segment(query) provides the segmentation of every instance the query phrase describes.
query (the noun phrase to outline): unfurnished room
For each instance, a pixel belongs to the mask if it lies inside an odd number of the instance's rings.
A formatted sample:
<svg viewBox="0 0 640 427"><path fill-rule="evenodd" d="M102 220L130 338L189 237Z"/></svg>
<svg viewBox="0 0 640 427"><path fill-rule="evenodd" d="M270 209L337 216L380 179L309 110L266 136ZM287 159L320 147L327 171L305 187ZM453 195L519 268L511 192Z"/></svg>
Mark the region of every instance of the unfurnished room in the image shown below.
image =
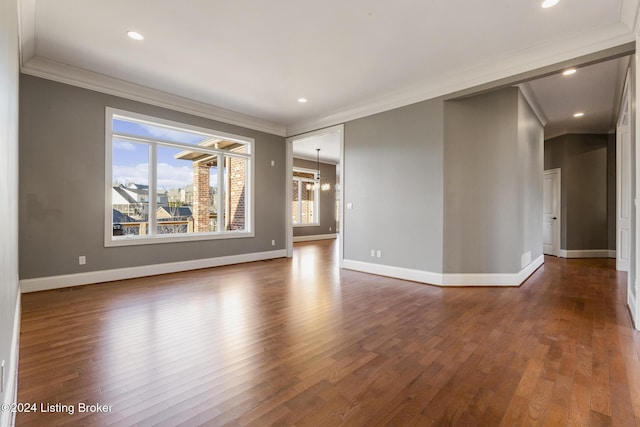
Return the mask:
<svg viewBox="0 0 640 427"><path fill-rule="evenodd" d="M640 426L640 244L638 124L640 0L356 1L299 2L149 1L0 0L0 426L517 426Z"/></svg>

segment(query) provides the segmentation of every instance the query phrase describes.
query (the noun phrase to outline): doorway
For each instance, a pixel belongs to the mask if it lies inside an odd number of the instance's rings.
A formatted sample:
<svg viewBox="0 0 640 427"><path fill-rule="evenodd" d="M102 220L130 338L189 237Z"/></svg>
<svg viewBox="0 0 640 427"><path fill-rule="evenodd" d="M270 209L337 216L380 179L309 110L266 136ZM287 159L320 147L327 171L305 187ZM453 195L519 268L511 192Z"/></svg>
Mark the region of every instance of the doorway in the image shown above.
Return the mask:
<svg viewBox="0 0 640 427"><path fill-rule="evenodd" d="M292 258L294 241L304 241L336 238L338 246L338 260L341 268L343 248L342 230L338 231L343 223L342 194L344 190L343 174L343 124L287 138L287 204L286 208L287 222L287 256ZM315 198L314 223L305 224L304 222L313 216L301 216L301 204ZM311 172L318 171L317 175L302 176ZM309 179L316 181L317 189ZM326 180L327 175L333 179ZM322 172L329 170L329 174ZM309 197L304 197L307 192Z"/></svg>
<svg viewBox="0 0 640 427"><path fill-rule="evenodd" d="M547 255L560 256L561 238L561 170L558 168L544 171L543 188L543 253Z"/></svg>

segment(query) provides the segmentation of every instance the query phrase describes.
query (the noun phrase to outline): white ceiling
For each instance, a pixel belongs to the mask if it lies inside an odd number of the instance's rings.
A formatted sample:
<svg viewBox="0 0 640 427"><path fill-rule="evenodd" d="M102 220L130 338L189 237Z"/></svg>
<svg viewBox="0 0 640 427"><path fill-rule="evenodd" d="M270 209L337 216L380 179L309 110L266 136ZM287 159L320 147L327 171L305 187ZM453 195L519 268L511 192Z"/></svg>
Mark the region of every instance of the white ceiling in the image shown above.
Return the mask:
<svg viewBox="0 0 640 427"><path fill-rule="evenodd" d="M541 0L441 0L435 1L413 0L326 0L314 3L297 0L246 1L216 0L192 0L184 3L171 0L20 0L22 72L160 104L284 135L292 135L368 114L438 96L634 41L633 31L639 0L563 0L553 9L541 9ZM126 37L127 30L135 30L147 37L140 43ZM300 96L310 100L305 105L297 102Z"/></svg>
<svg viewBox="0 0 640 427"><path fill-rule="evenodd" d="M325 163L336 164L340 163L341 156L340 149L340 134L337 131L300 138L293 141L293 151L294 157L315 161L319 154L320 161ZM320 149L319 153L315 150Z"/></svg>
<svg viewBox="0 0 640 427"><path fill-rule="evenodd" d="M523 91L528 94L530 103L536 105L541 112L546 123L545 130L545 139L568 133L607 133L615 131L617 115L629 60L629 56L591 65L577 68L576 73L568 76L559 73L531 81L522 85ZM572 115L581 111L585 116L576 118Z"/></svg>

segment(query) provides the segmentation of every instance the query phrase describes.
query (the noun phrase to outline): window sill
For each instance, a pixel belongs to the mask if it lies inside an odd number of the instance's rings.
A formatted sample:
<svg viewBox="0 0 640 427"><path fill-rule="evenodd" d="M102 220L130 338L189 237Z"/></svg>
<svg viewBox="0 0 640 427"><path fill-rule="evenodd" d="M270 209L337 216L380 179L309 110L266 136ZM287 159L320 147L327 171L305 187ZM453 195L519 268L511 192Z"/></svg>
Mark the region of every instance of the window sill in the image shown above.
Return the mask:
<svg viewBox="0 0 640 427"><path fill-rule="evenodd" d="M138 237L140 236L124 237L114 239L110 236L105 239L104 247L113 247L158 244L162 244L183 242L198 241L215 240L241 238L247 238L254 237L254 232L237 231L239 232L200 233L202 234L186 235L173 235L169 236L163 235Z"/></svg>

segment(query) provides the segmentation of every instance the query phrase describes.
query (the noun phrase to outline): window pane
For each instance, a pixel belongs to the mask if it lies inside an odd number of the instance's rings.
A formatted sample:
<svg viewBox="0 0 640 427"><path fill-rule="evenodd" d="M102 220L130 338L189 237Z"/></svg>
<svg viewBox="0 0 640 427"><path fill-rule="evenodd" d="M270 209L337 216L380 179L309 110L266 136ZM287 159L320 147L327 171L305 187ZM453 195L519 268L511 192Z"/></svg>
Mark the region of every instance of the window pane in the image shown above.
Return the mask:
<svg viewBox="0 0 640 427"><path fill-rule="evenodd" d="M292 216L293 224L298 224L299 222L299 211L300 207L298 197L299 199L299 193L298 195L300 181L295 179L293 181L293 187Z"/></svg>
<svg viewBox="0 0 640 427"><path fill-rule="evenodd" d="M106 213L107 246L110 241L121 240L115 245L130 244L142 244L167 241L153 236L175 237L180 241L207 239L233 237L228 231L242 231L241 237L252 232L249 221L251 217L250 180L253 139L162 120L158 124L154 118L136 114L112 110L107 121L107 133L113 136L106 142L112 154L112 164L107 166L107 172L111 167L112 191L107 196L112 202ZM148 237L137 241L123 240L126 235ZM108 224L113 224L113 234Z"/></svg>
<svg viewBox="0 0 640 427"><path fill-rule="evenodd" d="M316 192L313 188L313 184L307 183L303 183L301 190L301 198L300 202L301 218L300 223L315 223L315 192Z"/></svg>
<svg viewBox="0 0 640 427"><path fill-rule="evenodd" d="M149 148L147 144L141 144L118 140L114 140L112 144L112 191L111 195L112 211L113 236L136 235L148 235L149 179Z"/></svg>
<svg viewBox="0 0 640 427"><path fill-rule="evenodd" d="M133 120L129 120L122 118L113 118L113 133L120 133L152 139L159 139L167 141L186 143L193 144L198 144L210 138L210 136L182 129L177 129L157 124L141 123Z"/></svg>
<svg viewBox="0 0 640 427"><path fill-rule="evenodd" d="M201 153L197 156L191 156L187 159L184 155L184 151L159 145L157 149L157 179L158 193L156 217L158 234L195 233L216 231L215 204L217 192L217 156Z"/></svg>
<svg viewBox="0 0 640 427"><path fill-rule="evenodd" d="M225 209L225 229L232 231L243 231L247 229L246 202L246 193L248 178L248 160L244 158L225 157L224 181L225 183L223 196Z"/></svg>

